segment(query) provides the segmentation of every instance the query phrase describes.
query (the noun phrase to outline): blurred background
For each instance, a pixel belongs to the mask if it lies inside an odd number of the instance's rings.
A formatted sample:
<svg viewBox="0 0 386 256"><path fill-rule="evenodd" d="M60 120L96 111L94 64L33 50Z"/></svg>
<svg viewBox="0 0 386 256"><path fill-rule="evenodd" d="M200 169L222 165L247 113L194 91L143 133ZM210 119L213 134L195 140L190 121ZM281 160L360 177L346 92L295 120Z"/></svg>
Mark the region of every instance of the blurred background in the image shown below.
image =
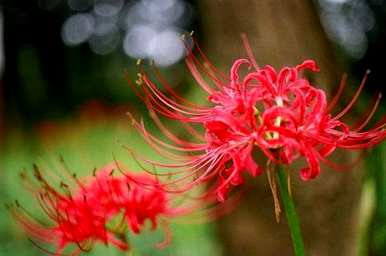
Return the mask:
<svg viewBox="0 0 386 256"><path fill-rule="evenodd" d="M215 65L227 71L235 58L246 55L241 43L240 32L248 35L257 60L260 65L270 64L278 68L284 65L295 65L308 58L316 59L322 71L309 79L333 95L343 73L347 72L349 76L347 89L341 105L348 102L367 69L372 70L364 91L348 121L365 113L378 91L385 92L386 79L383 75L386 57L386 2L382 0L242 0L238 1L222 0L29 0L1 0L0 5L0 196L2 203L11 202L16 199L39 216L39 210L21 185L18 176L22 170L31 171L33 162L52 170L58 169L59 155L63 156L71 170L81 175L89 175L92 169L110 162L113 154L130 167L139 169L120 145L124 144L145 153L149 149L131 128L125 112L130 111L146 119L147 111L129 88L124 77L126 71L136 80L136 58L153 60L170 82L186 97L204 101L183 63L184 49L180 36L193 30L200 44ZM298 205L306 247L310 255L386 255L386 145L381 145L365 154L365 159L356 165L351 172L340 173L326 168L317 180L306 183L299 181L297 173L293 175L295 199ZM263 255L292 255L291 243L285 220L278 224L274 221L272 196L265 177L262 176L244 185L248 191L237 209L217 222L197 225L172 224L174 236L172 245L161 251L153 248L154 241L160 240L163 234L150 232L130 238L135 248L132 255ZM30 243L12 220L5 208L0 208L0 255L41 255L44 253ZM99 246L89 255L121 255L116 250ZM338 152L335 161L349 161L354 156ZM384 116L384 99L376 116Z"/></svg>

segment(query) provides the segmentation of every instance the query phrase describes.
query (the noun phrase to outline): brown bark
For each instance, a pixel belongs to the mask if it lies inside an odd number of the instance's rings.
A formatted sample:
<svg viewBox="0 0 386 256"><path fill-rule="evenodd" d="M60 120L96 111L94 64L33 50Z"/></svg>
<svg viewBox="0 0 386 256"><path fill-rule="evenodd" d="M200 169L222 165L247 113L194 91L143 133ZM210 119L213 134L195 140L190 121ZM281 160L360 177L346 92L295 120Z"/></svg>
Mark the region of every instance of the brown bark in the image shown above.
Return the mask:
<svg viewBox="0 0 386 256"><path fill-rule="evenodd" d="M201 0L199 4L199 11L202 16L202 29L206 52L213 59L215 64L224 65L226 70L236 57L246 56L239 33L247 33L259 65L269 64L278 68L284 65L295 65L309 58L316 60L322 71L312 77L314 83L323 88L335 88L341 75L341 71L336 62L333 52L322 28L314 6L310 1L302 0L222 0ZM294 195L300 215L307 254L315 256L323 255L334 256L355 255L357 234L357 219L361 174L358 167L352 172L340 173L324 168L320 176L315 181L305 182L299 180L298 168L294 167L292 173ZM244 200L234 212L221 220L219 226L220 237L224 243L224 255L293 255L289 232L283 215L280 225L275 222L272 197L266 177L262 175L246 185L247 189ZM350 156L341 153L337 159L341 162L347 161Z"/></svg>

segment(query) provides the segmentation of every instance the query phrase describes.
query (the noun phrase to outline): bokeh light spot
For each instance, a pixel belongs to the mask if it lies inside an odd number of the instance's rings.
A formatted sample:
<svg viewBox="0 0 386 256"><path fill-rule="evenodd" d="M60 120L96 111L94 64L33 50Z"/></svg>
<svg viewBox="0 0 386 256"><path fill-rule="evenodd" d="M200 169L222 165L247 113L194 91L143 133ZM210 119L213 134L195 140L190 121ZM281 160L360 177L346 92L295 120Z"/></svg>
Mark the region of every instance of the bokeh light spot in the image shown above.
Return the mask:
<svg viewBox="0 0 386 256"><path fill-rule="evenodd" d="M154 60L155 64L159 66L168 66L174 64L178 61L184 56L184 52L185 48L179 34L175 31L171 30L167 30L158 34L151 40L150 45L150 49L151 56Z"/></svg>
<svg viewBox="0 0 386 256"><path fill-rule="evenodd" d="M80 44L88 40L94 31L94 27L95 21L93 16L89 14L76 14L69 17L64 23L62 27L62 38L65 44L71 46Z"/></svg>

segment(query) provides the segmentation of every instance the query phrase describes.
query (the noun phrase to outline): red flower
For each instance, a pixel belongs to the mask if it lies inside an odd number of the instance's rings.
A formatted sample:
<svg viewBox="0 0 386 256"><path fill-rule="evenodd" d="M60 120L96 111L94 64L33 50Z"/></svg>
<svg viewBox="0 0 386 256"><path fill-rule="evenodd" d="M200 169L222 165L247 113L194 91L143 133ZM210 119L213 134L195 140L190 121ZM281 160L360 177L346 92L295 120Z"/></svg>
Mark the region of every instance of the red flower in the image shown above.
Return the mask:
<svg viewBox="0 0 386 256"><path fill-rule="evenodd" d="M314 71L318 70L314 61L308 60L294 68L283 68L278 75L270 68L270 74L266 73L258 79L264 85L266 93L263 99L267 105L261 116L262 120L259 130L259 137L263 139L262 146L272 150L277 149L276 155L273 162L288 164L302 155L308 161L308 167L301 169L301 177L305 180L314 178L320 173L320 161L331 163L325 158L337 148L350 149L360 149L373 146L382 141L386 135L383 123L376 127L365 132L360 131L367 125L379 102L379 96L370 115L360 125L353 129L339 119L345 115L353 105L365 83L367 74L364 78L352 101L337 116L332 116L329 112L337 100L340 94L328 105L324 91L313 87L308 81L297 79L297 72L302 68L307 67Z"/></svg>
<svg viewBox="0 0 386 256"><path fill-rule="evenodd" d="M365 132L361 131L368 123L378 104L378 99L370 116L356 128L351 128L339 119L350 109L357 98L365 82L365 78L353 99L341 113L334 117L329 113L337 98L328 106L325 92L312 86L309 81L301 76L301 71L307 69L315 72L319 70L314 60L307 60L295 67L284 67L278 72L271 66L259 67L252 55L248 44L249 59L241 59L234 61L228 77L213 67L196 44L197 56L189 51L186 58L186 64L197 83L208 95L209 106L197 105L178 95L153 66L153 71L161 86L157 85L142 68L137 82L140 87L128 82L138 96L144 101L154 121L169 141L163 141L148 132L143 125L131 117L133 123L153 149L172 162L163 163L137 156L147 162L164 168L175 169L171 173L186 174L176 180L186 186L181 191L190 189L193 185L209 181L214 184L206 195L216 194L219 201L225 200L228 191L231 187L240 185L243 181L242 174L246 172L253 176L260 174L262 170L253 159L252 152L255 148L263 152L269 160L278 163L289 164L300 157L304 157L309 166L301 170L301 177L306 180L316 177L320 171L320 161L331 163L325 158L337 148L358 149L370 147L382 141L385 137L384 121L378 126ZM175 136L161 121L158 115L178 121L191 139L187 140ZM242 79L239 74L239 68L246 66L247 73ZM204 134L199 133L204 128ZM192 177L192 181L185 182Z"/></svg>
<svg viewBox="0 0 386 256"><path fill-rule="evenodd" d="M71 190L68 185L61 183L61 189L57 190L42 176L39 170L35 166L35 176L40 185L37 191L33 188L41 207L52 222L49 226L43 225L29 215L19 206L12 211L16 219L33 239L43 243L52 244L56 247L55 255L62 255L63 251L68 245L72 244L77 246L70 255L77 255L82 251L87 251L91 249L94 242L101 242L105 244L112 244L120 250L127 250L129 247L122 230L127 222L132 232L138 234L146 219L151 220L153 229L157 227L157 217L173 215L176 211L169 209L167 196L161 184L153 176L142 174L135 175L129 173L119 176L112 176L113 170L118 168L115 163L104 167L93 176L84 181L75 178L76 188ZM122 220L118 226L114 227L110 224L111 219L122 216Z"/></svg>
<svg viewBox="0 0 386 256"><path fill-rule="evenodd" d="M169 199L162 184L155 178L147 174L139 174L135 175L128 172L124 172L124 176L116 177L111 175L112 170L117 169L115 163L105 167L97 173L88 186L83 189L89 192L92 196L92 200L95 200L94 204L100 207L99 211L110 216L114 216L122 211L132 231L137 234L140 233L140 229L146 219L151 221L153 230L157 227L157 218L161 215L172 215L175 211L169 208L168 203Z"/></svg>

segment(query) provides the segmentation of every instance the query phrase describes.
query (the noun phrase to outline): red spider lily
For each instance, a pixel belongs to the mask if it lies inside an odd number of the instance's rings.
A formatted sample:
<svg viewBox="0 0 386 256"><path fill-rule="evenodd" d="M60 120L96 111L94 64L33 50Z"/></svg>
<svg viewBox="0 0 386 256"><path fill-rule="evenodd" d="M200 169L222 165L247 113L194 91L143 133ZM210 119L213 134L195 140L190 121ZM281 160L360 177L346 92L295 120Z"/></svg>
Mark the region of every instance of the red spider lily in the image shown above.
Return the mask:
<svg viewBox="0 0 386 256"><path fill-rule="evenodd" d="M101 242L107 245L111 244L121 250L128 250L129 246L125 237L124 230L126 223L132 232L138 234L147 219L151 221L153 230L157 225L157 219L162 216L170 216L177 213L169 207L169 199L160 183L153 177L147 174L135 174L126 173L120 176L113 176L113 170L119 168L115 163L106 166L84 181L74 178L76 189L72 189L67 185L61 182L61 189L55 189L41 174L37 167L35 167L35 176L39 184L39 188L31 187L36 194L39 204L51 221L49 226L41 224L18 205L12 211L13 215L33 240L56 246L55 255L62 255L65 248L70 244L78 246L70 253L77 256L80 252L90 250L95 242ZM123 218L117 226L112 226L111 221L117 218ZM167 233L168 237L162 244L166 244L170 239L171 234Z"/></svg>
<svg viewBox="0 0 386 256"><path fill-rule="evenodd" d="M128 80L130 86L146 105L154 122L169 141L164 141L149 133L142 122L137 121L131 117L133 125L159 154L167 158L171 162L159 162L139 156L135 156L153 165L174 170L167 174L183 174L175 181L183 183L185 187L177 192L188 190L194 185L209 181L214 184L205 196L216 195L219 201L224 201L230 188L243 183L242 174L246 172L253 176L260 174L262 170L253 159L252 152L255 148L263 152L269 160L275 163L289 164L296 159L304 156L309 166L301 170L301 177L306 180L316 177L320 171L320 161L332 164L325 158L337 148L350 149L368 148L382 141L386 137L385 122L367 131L362 131L373 115L381 97L377 100L369 116L357 128L352 128L340 120L352 107L365 83L366 76L352 100L342 112L333 117L329 112L337 101L343 88L343 82L338 94L328 106L325 92L314 87L306 78L302 77L301 72L307 69L315 72L319 70L314 60L307 60L295 67L284 67L278 72L272 67L268 65L262 68L257 65L248 43L245 43L249 58L235 60L229 75L223 74L212 65L196 44L197 55L188 49L186 64L197 83L208 95L208 103L203 106L192 103L176 93L154 66L150 75L141 65L136 86ZM175 136L161 121L159 115L179 122L192 139L188 140ZM246 66L247 74L241 78L239 72L241 66ZM154 75L159 83L149 79ZM203 128L205 132L202 135L199 131Z"/></svg>

